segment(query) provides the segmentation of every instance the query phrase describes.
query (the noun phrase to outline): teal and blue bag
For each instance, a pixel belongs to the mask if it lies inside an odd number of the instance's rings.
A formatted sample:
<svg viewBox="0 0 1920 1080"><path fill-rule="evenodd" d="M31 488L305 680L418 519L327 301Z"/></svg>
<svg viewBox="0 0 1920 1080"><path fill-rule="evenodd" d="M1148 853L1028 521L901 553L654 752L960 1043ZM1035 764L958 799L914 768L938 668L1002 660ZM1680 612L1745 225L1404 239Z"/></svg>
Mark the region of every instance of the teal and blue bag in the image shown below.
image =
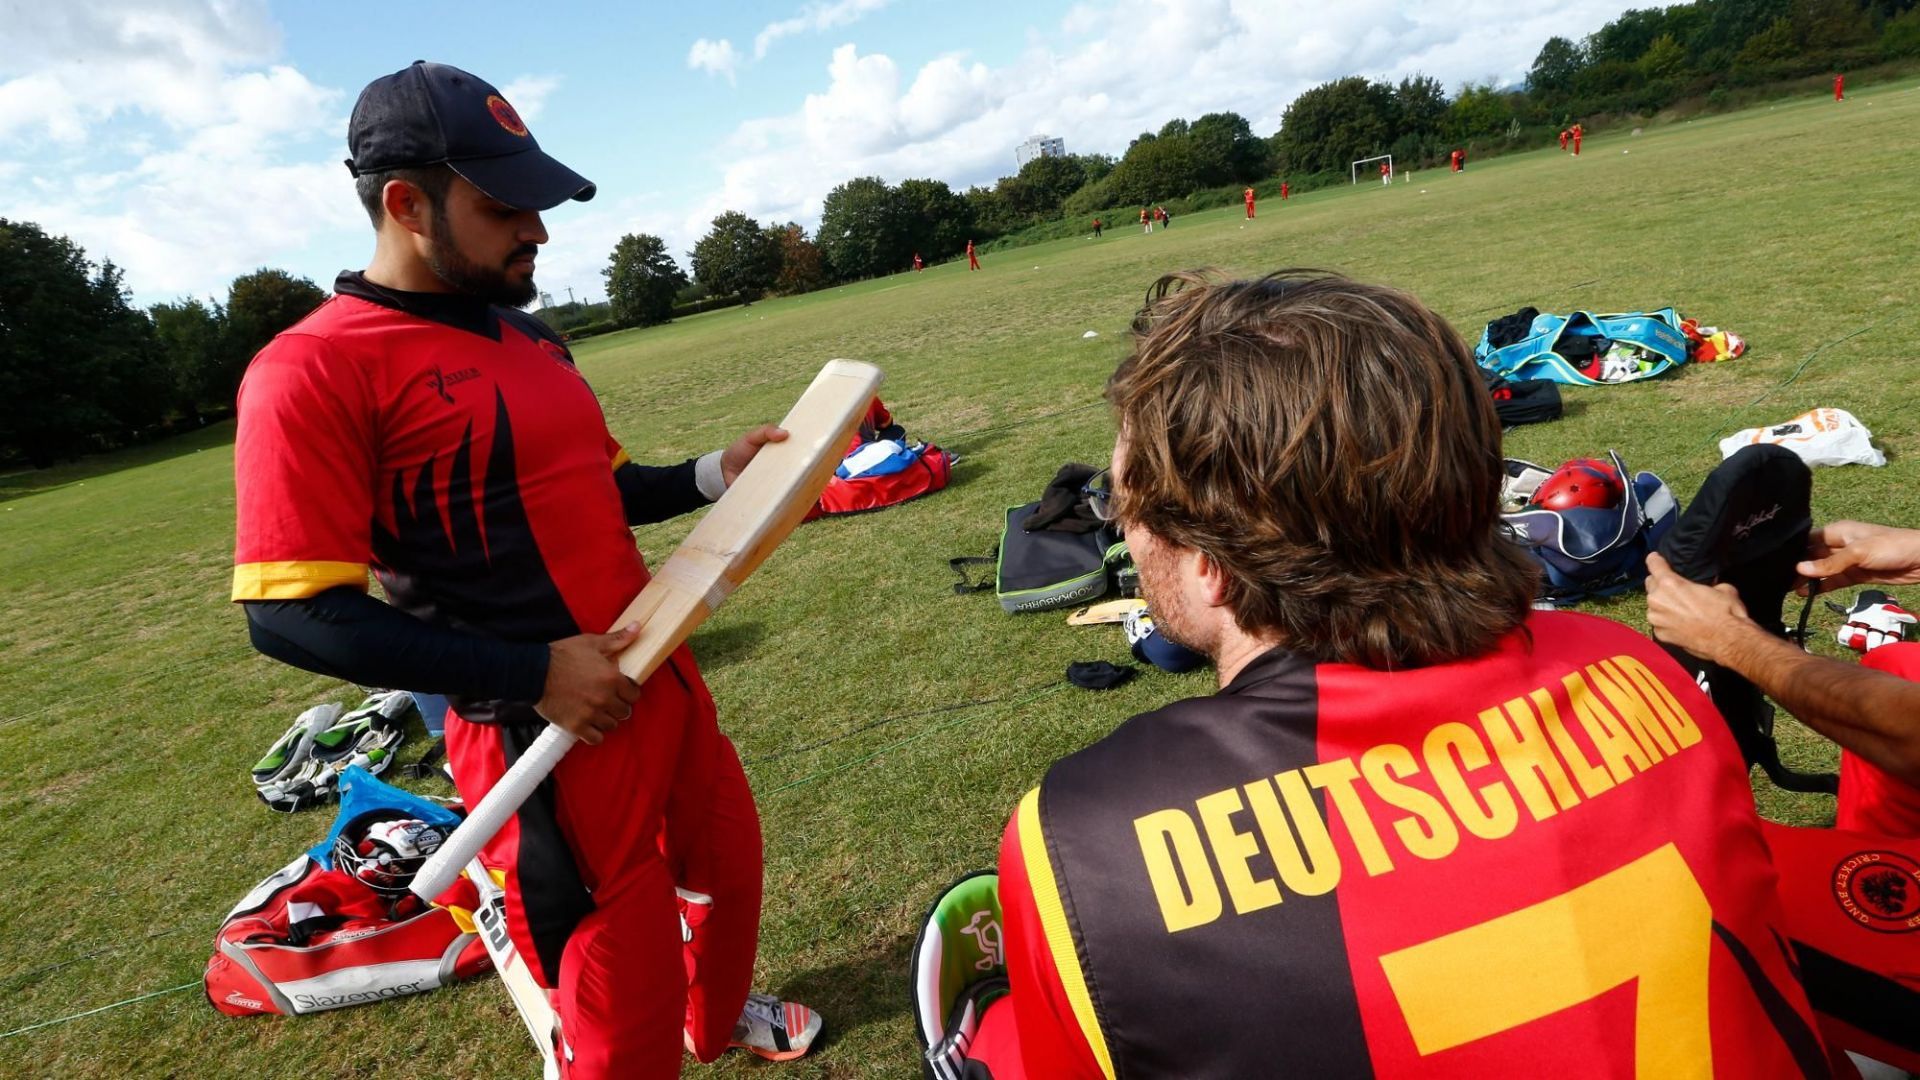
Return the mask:
<svg viewBox="0 0 1920 1080"><path fill-rule="evenodd" d="M1494 349L1485 331L1475 350L1476 361L1484 370L1511 380L1544 379L1571 385L1606 385L1652 378L1687 362L1690 344L1672 307L1646 312L1598 314L1578 310L1570 315L1536 314L1525 339ZM1603 378L1591 373L1597 367L1607 372Z"/></svg>

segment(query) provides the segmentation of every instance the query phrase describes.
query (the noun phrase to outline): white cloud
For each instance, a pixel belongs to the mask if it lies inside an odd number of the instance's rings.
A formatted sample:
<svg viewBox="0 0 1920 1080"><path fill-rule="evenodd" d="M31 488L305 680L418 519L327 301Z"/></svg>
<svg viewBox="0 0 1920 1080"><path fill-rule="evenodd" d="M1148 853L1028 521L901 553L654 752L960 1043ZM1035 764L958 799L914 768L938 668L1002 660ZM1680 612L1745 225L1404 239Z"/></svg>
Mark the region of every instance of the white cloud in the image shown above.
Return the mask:
<svg viewBox="0 0 1920 1080"><path fill-rule="evenodd" d="M835 0L831 3L823 2L809 3L798 15L768 24L756 36L754 44L754 59L764 59L773 44L781 38L808 32L816 32L852 24L868 14L887 6L892 0Z"/></svg>
<svg viewBox="0 0 1920 1080"><path fill-rule="evenodd" d="M90 126L122 112L138 112L179 130L219 120L229 111L220 94L223 74L236 67L265 63L277 52L281 41L260 0L102 0L94 3L23 3L7 5L7 48L0 52L0 135L21 138L40 136L64 143L80 142Z"/></svg>
<svg viewBox="0 0 1920 1080"><path fill-rule="evenodd" d="M530 124L538 119L550 94L560 85L561 78L557 76L537 76L530 75L518 77L500 87L501 95L510 102L523 121Z"/></svg>
<svg viewBox="0 0 1920 1080"><path fill-rule="evenodd" d="M729 40L722 38L717 41L701 38L691 47L686 60L687 68L724 76L730 83L734 83L741 58Z"/></svg>
<svg viewBox="0 0 1920 1080"><path fill-rule="evenodd" d="M8 6L8 49L0 58L0 132L14 154L0 215L38 223L51 231L71 236L96 260L109 258L122 267L141 304L185 293L220 293L233 276L299 252L315 239L362 221L339 162L347 102L343 91L318 85L292 66L273 63L281 42L262 5L250 0L99 2Z"/></svg>

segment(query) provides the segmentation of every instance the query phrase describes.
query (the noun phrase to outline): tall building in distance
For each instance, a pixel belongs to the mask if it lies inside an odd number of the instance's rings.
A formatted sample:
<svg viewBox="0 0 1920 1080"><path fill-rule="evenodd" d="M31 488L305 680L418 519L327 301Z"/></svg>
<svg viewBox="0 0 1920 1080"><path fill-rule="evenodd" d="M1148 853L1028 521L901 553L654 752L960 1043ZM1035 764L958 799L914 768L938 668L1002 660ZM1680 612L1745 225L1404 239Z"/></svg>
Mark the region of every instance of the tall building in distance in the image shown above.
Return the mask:
<svg viewBox="0 0 1920 1080"><path fill-rule="evenodd" d="M1043 157L1065 157L1064 140L1061 138L1037 134L1030 137L1016 148L1015 152L1017 167L1023 167L1030 161Z"/></svg>

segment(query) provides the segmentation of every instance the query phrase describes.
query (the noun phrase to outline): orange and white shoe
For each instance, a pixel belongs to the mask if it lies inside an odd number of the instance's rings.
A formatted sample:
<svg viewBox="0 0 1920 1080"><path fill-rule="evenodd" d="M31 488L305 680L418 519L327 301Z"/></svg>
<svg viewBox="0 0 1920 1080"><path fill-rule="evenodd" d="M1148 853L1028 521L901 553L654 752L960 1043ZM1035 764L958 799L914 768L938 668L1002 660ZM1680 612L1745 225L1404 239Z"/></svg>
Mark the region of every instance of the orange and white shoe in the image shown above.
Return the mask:
<svg viewBox="0 0 1920 1080"><path fill-rule="evenodd" d="M823 1027L822 1018L811 1009L798 1003L785 1002L769 994L750 993L733 1033L729 1048L741 1048L771 1061L786 1061L796 1059L806 1054Z"/></svg>

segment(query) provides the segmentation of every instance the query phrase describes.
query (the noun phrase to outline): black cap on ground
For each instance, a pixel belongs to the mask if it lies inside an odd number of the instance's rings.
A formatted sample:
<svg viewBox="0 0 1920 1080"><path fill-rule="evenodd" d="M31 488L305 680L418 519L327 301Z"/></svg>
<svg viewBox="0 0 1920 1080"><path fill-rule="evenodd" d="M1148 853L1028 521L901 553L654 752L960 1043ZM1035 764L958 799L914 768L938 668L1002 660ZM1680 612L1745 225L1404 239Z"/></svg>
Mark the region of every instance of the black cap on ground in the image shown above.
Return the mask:
<svg viewBox="0 0 1920 1080"><path fill-rule="evenodd" d="M596 186L542 151L511 104L493 86L461 69L418 60L405 69L373 81L361 93L349 122L347 166L354 176L393 169L445 164L493 199L519 209L545 210L570 199L584 201L594 196Z"/></svg>

